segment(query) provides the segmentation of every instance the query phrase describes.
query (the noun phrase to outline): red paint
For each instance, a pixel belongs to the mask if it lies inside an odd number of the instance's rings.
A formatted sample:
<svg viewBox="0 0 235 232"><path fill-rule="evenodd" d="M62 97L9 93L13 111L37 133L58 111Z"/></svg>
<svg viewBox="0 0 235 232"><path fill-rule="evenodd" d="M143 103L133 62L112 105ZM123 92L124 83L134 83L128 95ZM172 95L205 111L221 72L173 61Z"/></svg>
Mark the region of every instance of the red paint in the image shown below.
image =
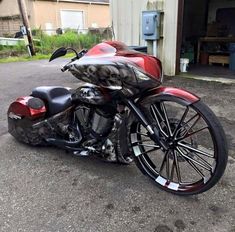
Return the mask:
<svg viewBox="0 0 235 232"><path fill-rule="evenodd" d="M28 100L34 97L29 96L25 96L27 97L21 97L19 98L14 102L10 105L8 112L8 114L11 112L15 114L15 115L32 118L37 118L45 115L46 111L46 109L44 105L41 109L33 109L28 106Z"/></svg>
<svg viewBox="0 0 235 232"><path fill-rule="evenodd" d="M174 96L178 97L184 100L186 100L191 103L193 103L199 100L199 98L195 95L194 94L187 91L183 89L171 87L160 87L155 90L156 95L161 93Z"/></svg>
<svg viewBox="0 0 235 232"><path fill-rule="evenodd" d="M98 44L93 47L89 50L88 51L84 56L98 56L111 55L115 55L115 54L117 51L118 50L114 47L106 43L102 43Z"/></svg>
<svg viewBox="0 0 235 232"><path fill-rule="evenodd" d="M127 46L123 43L116 41L106 41L108 42L101 43L95 46L88 51L84 57L96 57L96 59L103 59L105 56L105 60L107 60L119 62L130 63L138 67L151 76L155 79L159 80L161 79L162 67L160 60L155 57L142 53L133 50L129 50Z"/></svg>
<svg viewBox="0 0 235 232"><path fill-rule="evenodd" d="M151 96L169 95L177 97L183 100L188 102L188 103L192 104L200 100L199 97L183 89L171 87L158 87L146 93L140 100L140 102L146 98L146 97Z"/></svg>

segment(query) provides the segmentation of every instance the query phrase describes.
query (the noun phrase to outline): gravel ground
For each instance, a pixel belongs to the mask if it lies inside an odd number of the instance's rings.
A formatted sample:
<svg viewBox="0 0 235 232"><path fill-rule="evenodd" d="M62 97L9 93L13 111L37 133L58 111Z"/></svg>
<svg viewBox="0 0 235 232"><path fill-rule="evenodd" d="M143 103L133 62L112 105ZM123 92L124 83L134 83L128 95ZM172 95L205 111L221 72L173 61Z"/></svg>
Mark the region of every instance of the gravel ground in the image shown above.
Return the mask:
<svg viewBox="0 0 235 232"><path fill-rule="evenodd" d="M206 232L210 231L235 232L235 165L235 130L234 126L235 116L235 85L230 85L212 82L201 81L177 77L166 79L165 84L184 88L197 94L212 108L223 124L229 143L230 156L225 175L219 183L211 190L201 195L190 197L179 197L160 190L154 186L147 177L143 176L134 164L129 166L121 166L105 163L89 158L82 158L74 157L56 148L33 148L16 142L7 132L6 112L9 104L18 96L29 94L32 88L41 85L60 85L74 87L79 85L78 81L67 73L61 73L59 67L66 61L62 59L49 64L45 61L38 61L23 63L0 64L0 100L1 104L0 121L0 231L46 231L53 231L104 232L108 231L139 232L176 232L185 231Z"/></svg>

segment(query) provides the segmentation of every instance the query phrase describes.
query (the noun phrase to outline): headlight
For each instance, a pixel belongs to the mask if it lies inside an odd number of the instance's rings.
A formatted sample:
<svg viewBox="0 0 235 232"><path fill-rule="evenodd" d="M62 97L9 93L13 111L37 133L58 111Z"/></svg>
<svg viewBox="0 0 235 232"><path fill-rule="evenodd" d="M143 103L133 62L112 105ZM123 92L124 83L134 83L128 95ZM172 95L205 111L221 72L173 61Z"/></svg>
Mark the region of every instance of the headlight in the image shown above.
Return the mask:
<svg viewBox="0 0 235 232"><path fill-rule="evenodd" d="M151 78L137 69L135 68L133 68L137 79L141 81L146 81L151 80Z"/></svg>

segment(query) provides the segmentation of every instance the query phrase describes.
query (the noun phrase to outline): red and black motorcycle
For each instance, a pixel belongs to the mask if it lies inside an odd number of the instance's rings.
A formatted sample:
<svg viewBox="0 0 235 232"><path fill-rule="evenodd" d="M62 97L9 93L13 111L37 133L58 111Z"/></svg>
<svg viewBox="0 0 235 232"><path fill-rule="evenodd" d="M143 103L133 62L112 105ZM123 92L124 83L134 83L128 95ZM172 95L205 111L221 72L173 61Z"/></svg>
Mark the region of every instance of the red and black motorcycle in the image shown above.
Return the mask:
<svg viewBox="0 0 235 232"><path fill-rule="evenodd" d="M8 122L9 132L19 141L32 145L53 145L72 152L79 156L88 156L92 155L109 162L118 162L124 164L129 164L134 160L141 171L152 179L162 189L176 194L187 195L202 193L215 185L224 173L227 161L227 148L225 134L218 120L214 114L196 95L181 89L161 86L163 78L161 62L155 57L132 50L122 43L118 42L105 42L95 46L88 51L84 50L78 53L72 49L76 55L69 63L62 68L63 72L68 70L78 79L88 83L76 89L72 89L56 86L48 86L38 87L33 90L30 96L19 98L10 105L8 112ZM71 48L60 48L53 53L49 61L51 61L66 54Z"/></svg>

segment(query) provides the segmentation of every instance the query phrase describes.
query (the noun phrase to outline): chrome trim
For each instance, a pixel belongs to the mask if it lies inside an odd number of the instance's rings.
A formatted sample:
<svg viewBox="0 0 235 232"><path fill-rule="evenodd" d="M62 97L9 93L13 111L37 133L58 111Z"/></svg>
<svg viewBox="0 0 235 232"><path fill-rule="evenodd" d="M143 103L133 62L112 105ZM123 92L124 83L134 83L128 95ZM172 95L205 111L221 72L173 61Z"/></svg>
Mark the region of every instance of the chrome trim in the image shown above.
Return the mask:
<svg viewBox="0 0 235 232"><path fill-rule="evenodd" d="M12 112L10 112L8 116L9 118L17 120L23 118L19 115L17 115Z"/></svg>
<svg viewBox="0 0 235 232"><path fill-rule="evenodd" d="M134 143L138 142L137 135L136 133L132 133L131 136L131 143L134 144Z"/></svg>
<svg viewBox="0 0 235 232"><path fill-rule="evenodd" d="M136 146L134 146L133 149L135 156L137 157L142 154L142 153L138 145Z"/></svg>
<svg viewBox="0 0 235 232"><path fill-rule="evenodd" d="M163 178L159 175L155 180L156 182L163 186L165 186L166 182L167 183L166 179Z"/></svg>
<svg viewBox="0 0 235 232"><path fill-rule="evenodd" d="M178 191L179 189L179 184L171 182L167 187L172 190Z"/></svg>
<svg viewBox="0 0 235 232"><path fill-rule="evenodd" d="M162 83L164 80L164 72L162 67L161 73L160 82Z"/></svg>
<svg viewBox="0 0 235 232"><path fill-rule="evenodd" d="M151 126L149 125L145 128L147 129L149 133L153 135L154 133L154 132Z"/></svg>

